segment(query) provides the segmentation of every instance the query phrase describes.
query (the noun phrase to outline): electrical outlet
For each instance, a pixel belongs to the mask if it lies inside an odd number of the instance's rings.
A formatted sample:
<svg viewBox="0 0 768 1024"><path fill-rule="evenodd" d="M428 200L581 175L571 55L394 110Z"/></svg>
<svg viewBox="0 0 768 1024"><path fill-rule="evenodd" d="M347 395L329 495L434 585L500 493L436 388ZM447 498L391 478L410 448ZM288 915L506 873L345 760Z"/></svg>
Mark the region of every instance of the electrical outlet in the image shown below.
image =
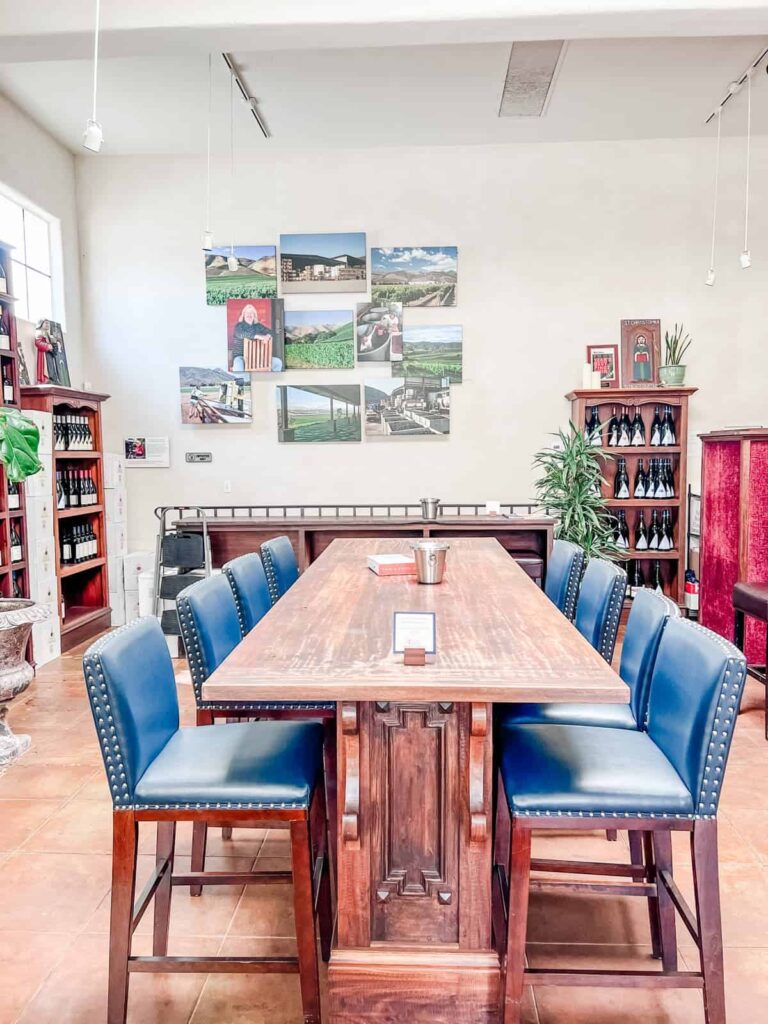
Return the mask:
<svg viewBox="0 0 768 1024"><path fill-rule="evenodd" d="M232 489L232 487L231 480L228 479L224 481L224 492L227 493L231 493Z"/></svg>

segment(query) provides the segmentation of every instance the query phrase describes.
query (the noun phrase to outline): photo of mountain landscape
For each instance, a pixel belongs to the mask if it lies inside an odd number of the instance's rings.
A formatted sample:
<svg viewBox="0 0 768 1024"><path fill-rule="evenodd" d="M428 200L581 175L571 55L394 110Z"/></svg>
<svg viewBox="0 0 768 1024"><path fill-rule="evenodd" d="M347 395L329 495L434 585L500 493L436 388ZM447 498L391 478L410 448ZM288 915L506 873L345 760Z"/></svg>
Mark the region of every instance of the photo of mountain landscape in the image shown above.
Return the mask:
<svg viewBox="0 0 768 1024"><path fill-rule="evenodd" d="M457 302L457 271L458 249L454 246L371 248L371 263L372 299L378 302L397 301L406 306L455 306Z"/></svg>
<svg viewBox="0 0 768 1024"><path fill-rule="evenodd" d="M287 369L346 369L355 367L353 310L323 310L305 311L291 310L285 312L285 357Z"/></svg>
<svg viewBox="0 0 768 1024"><path fill-rule="evenodd" d="M277 294L276 261L276 246L224 246L204 251L207 305L224 305L230 298L274 298ZM230 269L229 260L233 257L237 262L237 269Z"/></svg>
<svg viewBox="0 0 768 1024"><path fill-rule="evenodd" d="M432 376L449 379L450 383L460 383L462 379L463 349L463 329L461 325L405 326L403 341L403 357L401 362L392 362L392 376Z"/></svg>
<svg viewBox="0 0 768 1024"><path fill-rule="evenodd" d="M366 256L366 233L349 233L285 234L280 236L280 269L283 294L306 292L363 292L367 291Z"/></svg>

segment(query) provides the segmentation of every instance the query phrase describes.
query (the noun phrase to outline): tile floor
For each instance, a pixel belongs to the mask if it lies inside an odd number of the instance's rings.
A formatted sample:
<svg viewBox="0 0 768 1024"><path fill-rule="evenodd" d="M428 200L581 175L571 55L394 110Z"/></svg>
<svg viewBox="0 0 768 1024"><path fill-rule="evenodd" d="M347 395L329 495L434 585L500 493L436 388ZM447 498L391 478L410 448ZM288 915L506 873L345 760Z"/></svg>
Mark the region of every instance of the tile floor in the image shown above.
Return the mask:
<svg viewBox="0 0 768 1024"><path fill-rule="evenodd" d="M110 875L111 810L80 669L79 651L42 668L30 689L9 714L13 729L33 735L31 750L0 779L0 1024L100 1024L105 1015ZM720 813L721 871L729 1024L763 1024L768 1015L768 743L763 739L762 686L750 681L736 732ZM130 1024L285 1024L302 1020L295 976L132 976L128 1018ZM532 896L529 956L535 964L623 967L649 963L646 909L642 900L552 896ZM180 888L174 891L170 953L246 955L291 951L293 928L289 888L230 888L209 889L197 900ZM704 1024L700 993L689 991L662 992L550 988L528 994L525 1024ZM218 869L279 868L288 862L284 833L240 830L229 843L211 830L209 866ZM626 855L626 843L608 844L600 833L576 836L565 833L535 838L535 855L609 859ZM690 862L686 835L675 836L676 875L690 897ZM679 929L681 965L694 966L694 949L683 929ZM152 836L148 833L141 844L141 871L148 875L152 862ZM136 952L148 952L149 914L136 931ZM191 724L193 707L190 687L180 685L184 720ZM190 833L182 825L179 836L180 861L189 856Z"/></svg>

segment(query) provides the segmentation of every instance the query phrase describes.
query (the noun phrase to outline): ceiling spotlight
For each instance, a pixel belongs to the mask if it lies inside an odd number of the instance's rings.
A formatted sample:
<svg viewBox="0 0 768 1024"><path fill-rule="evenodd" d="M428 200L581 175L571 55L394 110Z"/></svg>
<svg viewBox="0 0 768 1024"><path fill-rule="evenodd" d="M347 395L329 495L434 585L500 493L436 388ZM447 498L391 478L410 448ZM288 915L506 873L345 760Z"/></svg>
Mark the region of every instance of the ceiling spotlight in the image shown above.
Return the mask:
<svg viewBox="0 0 768 1024"><path fill-rule="evenodd" d="M715 283L715 272L714 268L710 268L708 271L705 282L708 287L713 287Z"/></svg>
<svg viewBox="0 0 768 1024"><path fill-rule="evenodd" d="M99 153L103 143L103 133L101 124L97 121L93 119L88 119L82 142L83 147L94 153Z"/></svg>
<svg viewBox="0 0 768 1024"><path fill-rule="evenodd" d="M740 254L739 260L741 269L746 269L750 268L752 263L750 250L746 249Z"/></svg>

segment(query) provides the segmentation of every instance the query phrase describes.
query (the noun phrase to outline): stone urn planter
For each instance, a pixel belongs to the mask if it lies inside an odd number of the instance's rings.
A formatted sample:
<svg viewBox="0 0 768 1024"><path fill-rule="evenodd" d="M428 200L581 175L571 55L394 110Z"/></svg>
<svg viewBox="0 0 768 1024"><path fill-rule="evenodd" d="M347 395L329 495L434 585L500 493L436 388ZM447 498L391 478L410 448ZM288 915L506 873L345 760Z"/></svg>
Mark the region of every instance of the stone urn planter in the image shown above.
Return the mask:
<svg viewBox="0 0 768 1024"><path fill-rule="evenodd" d="M31 738L25 735L15 736L6 722L6 717L11 701L26 690L35 673L24 657L27 643L34 623L44 621L48 616L48 610L31 600L15 599L0 599L0 774L30 747Z"/></svg>

